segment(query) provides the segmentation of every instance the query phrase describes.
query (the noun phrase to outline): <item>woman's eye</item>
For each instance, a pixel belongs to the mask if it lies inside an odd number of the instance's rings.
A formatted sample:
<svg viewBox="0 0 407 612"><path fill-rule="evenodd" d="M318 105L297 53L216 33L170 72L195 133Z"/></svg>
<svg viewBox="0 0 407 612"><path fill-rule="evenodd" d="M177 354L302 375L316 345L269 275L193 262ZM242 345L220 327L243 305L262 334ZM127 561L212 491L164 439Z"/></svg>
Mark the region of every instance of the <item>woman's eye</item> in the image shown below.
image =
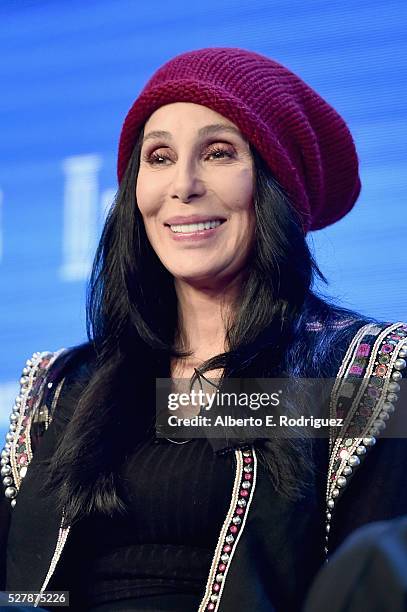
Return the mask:
<svg viewBox="0 0 407 612"><path fill-rule="evenodd" d="M165 162L170 159L167 155L156 152L153 152L147 159L146 161L152 165L165 165Z"/></svg>
<svg viewBox="0 0 407 612"><path fill-rule="evenodd" d="M148 154L144 157L144 161L151 165L156 166L162 166L167 165L167 162L171 162L172 158L167 154L158 150ZM205 161L206 160L220 160L226 158L232 158L235 156L231 150L218 147L220 148L213 148L205 153L203 157Z"/></svg>
<svg viewBox="0 0 407 612"><path fill-rule="evenodd" d="M221 148L216 148L207 153L206 158L221 159L226 158L224 157L231 158L234 156L230 150Z"/></svg>

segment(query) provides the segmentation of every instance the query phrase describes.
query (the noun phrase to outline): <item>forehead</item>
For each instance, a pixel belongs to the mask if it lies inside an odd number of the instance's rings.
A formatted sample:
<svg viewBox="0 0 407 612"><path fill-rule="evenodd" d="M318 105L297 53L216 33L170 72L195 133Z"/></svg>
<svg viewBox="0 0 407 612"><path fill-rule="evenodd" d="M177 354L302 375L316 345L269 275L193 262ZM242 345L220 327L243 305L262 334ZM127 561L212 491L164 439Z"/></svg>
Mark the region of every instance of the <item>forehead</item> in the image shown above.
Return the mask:
<svg viewBox="0 0 407 612"><path fill-rule="evenodd" d="M232 131L244 138L239 129L234 123L222 115L205 106L193 103L185 102L178 102L165 105L156 110L149 118L146 123L144 129L144 135L153 130L160 130L167 131L171 133L176 131L180 132L183 131L194 132L198 135L199 130L207 126L216 126L219 131L223 127Z"/></svg>

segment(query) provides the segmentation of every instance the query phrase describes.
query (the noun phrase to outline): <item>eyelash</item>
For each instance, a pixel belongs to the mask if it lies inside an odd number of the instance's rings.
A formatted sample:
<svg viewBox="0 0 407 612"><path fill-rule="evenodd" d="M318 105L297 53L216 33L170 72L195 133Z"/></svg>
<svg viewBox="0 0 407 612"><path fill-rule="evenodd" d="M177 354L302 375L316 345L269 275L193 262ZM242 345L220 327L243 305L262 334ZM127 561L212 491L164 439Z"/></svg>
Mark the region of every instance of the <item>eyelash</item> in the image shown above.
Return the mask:
<svg viewBox="0 0 407 612"><path fill-rule="evenodd" d="M151 165L166 165L160 162L161 159L166 160L170 160L170 157L164 154L159 154L156 150L152 154L145 157L145 161ZM215 159L223 159L225 156L231 159L235 155L228 149L220 147L214 147L207 155L208 157L217 154L222 153L222 157L219 157Z"/></svg>

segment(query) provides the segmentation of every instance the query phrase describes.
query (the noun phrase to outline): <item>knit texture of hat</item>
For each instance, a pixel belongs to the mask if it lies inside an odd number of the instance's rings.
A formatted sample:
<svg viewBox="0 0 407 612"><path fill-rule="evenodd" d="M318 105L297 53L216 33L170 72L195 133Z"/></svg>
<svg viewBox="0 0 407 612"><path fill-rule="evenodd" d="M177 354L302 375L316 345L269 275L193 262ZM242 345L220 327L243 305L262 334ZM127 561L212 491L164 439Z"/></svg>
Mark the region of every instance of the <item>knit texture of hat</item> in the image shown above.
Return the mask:
<svg viewBox="0 0 407 612"><path fill-rule="evenodd" d="M320 229L340 219L353 207L361 188L358 172L358 161L352 137L344 120L330 105L296 75L277 62L254 52L236 48L208 48L184 53L172 59L159 68L148 82L126 116L120 136L117 171L119 183L124 174L140 130L151 114L161 106L176 102L190 102L206 106L232 121L260 154L300 215L304 231Z"/></svg>

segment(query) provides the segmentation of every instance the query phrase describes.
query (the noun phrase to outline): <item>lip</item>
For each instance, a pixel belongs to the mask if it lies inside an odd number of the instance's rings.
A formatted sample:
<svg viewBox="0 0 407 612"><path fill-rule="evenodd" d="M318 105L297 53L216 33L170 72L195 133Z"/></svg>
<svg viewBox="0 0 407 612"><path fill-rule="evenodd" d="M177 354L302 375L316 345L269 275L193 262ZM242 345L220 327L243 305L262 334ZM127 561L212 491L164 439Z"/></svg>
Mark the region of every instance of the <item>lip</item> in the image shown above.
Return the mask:
<svg viewBox="0 0 407 612"><path fill-rule="evenodd" d="M218 234L226 223L226 219L224 222L217 226L217 227L205 230L199 230L194 232L182 233L176 233L172 231L169 225L166 225L165 229L169 234L172 239L177 242L184 242L195 243L205 241ZM207 221L211 219L206 218Z"/></svg>
<svg viewBox="0 0 407 612"><path fill-rule="evenodd" d="M164 225L177 225L197 223L210 221L213 220L227 221L224 217L215 214L213 215L200 215L194 214L196 215L184 216L175 216L168 219L164 221Z"/></svg>

